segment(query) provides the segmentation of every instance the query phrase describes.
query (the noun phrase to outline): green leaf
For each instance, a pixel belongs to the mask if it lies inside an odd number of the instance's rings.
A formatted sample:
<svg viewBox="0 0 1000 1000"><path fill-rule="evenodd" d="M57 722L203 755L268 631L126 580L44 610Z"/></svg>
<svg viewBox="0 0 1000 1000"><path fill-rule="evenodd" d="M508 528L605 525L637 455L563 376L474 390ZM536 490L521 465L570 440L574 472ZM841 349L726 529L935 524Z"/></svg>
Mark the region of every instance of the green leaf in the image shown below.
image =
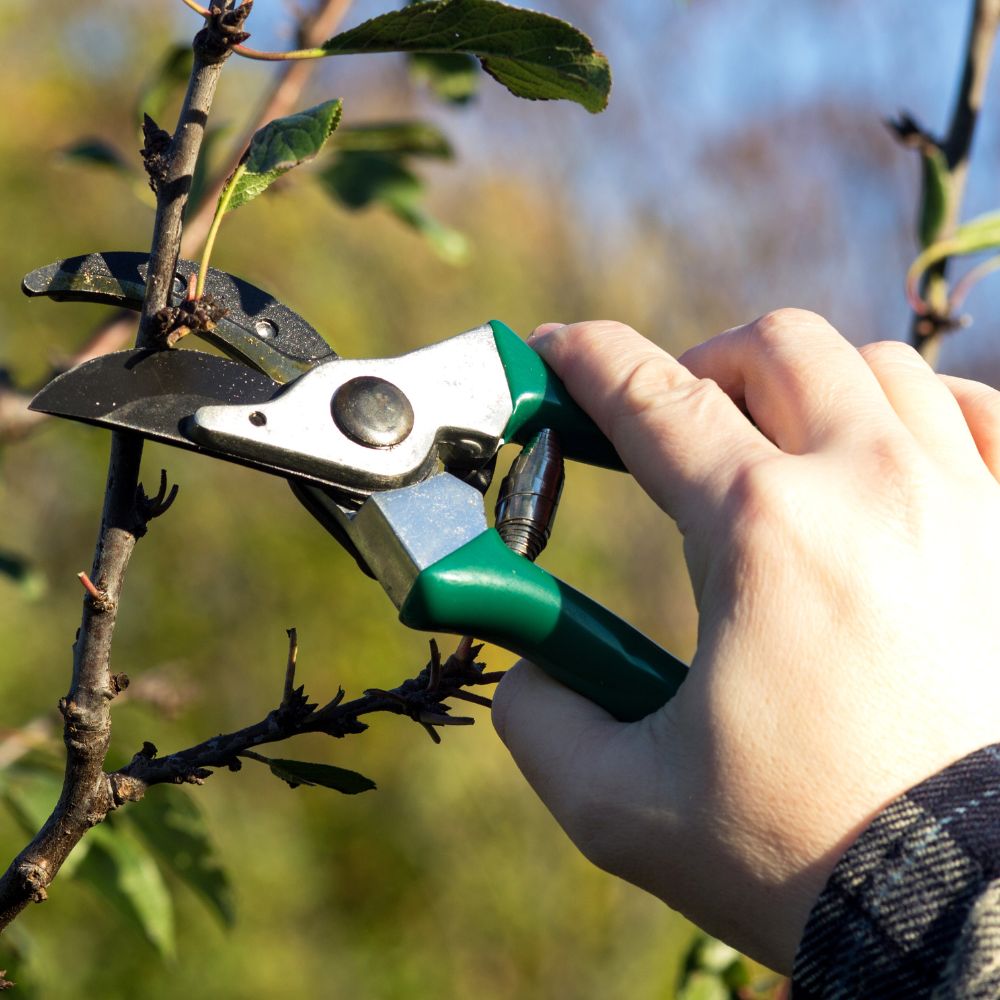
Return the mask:
<svg viewBox="0 0 1000 1000"><path fill-rule="evenodd" d="M415 79L424 84L440 99L452 104L461 105L469 102L476 96L479 85L480 74L478 61L473 56L463 53L424 53L411 53L408 57L411 74Z"/></svg>
<svg viewBox="0 0 1000 1000"><path fill-rule="evenodd" d="M131 167L119 151L109 143L99 138L83 139L62 150L61 155L68 160L111 170L117 173L128 175L132 173Z"/></svg>
<svg viewBox="0 0 1000 1000"><path fill-rule="evenodd" d="M408 59L411 75L417 80L427 85L438 98L453 104L464 104L469 102L478 90L480 72L478 60L473 56L466 53L439 53L419 52L409 54ZM409 0L408 7L428 0Z"/></svg>
<svg viewBox="0 0 1000 1000"><path fill-rule="evenodd" d="M56 771L42 766L21 763L3 771L0 791L15 820L27 837L32 837L39 831L50 815L58 801L62 786L62 774ZM72 876L86 856L90 846L90 838L84 837L73 849L62 865L61 875Z"/></svg>
<svg viewBox="0 0 1000 1000"><path fill-rule="evenodd" d="M129 824L105 822L86 834L91 843L91 849L77 871L78 876L87 882L118 910L128 921L137 923L148 940L163 957L173 958L176 947L173 902L161 873L149 849L137 836Z"/></svg>
<svg viewBox="0 0 1000 1000"><path fill-rule="evenodd" d="M735 949L723 942L706 934L698 934L684 956L683 971L677 994L678 1000L735 1000L750 981L750 973L745 958Z"/></svg>
<svg viewBox="0 0 1000 1000"><path fill-rule="evenodd" d="M36 1000L44 995L38 986L38 965L44 961L44 949L40 948L37 937L26 929L23 921L17 921L5 929L0 947L0 967L3 971L2 977L15 985L17 1000Z"/></svg>
<svg viewBox="0 0 1000 1000"><path fill-rule="evenodd" d="M232 927L235 917L232 889L228 874L220 864L202 812L190 795L178 789L151 789L140 803L124 812L122 817L129 820L166 869L177 876L205 900L224 926Z"/></svg>
<svg viewBox="0 0 1000 1000"><path fill-rule="evenodd" d="M324 42L319 51L329 55L387 52L446 54L464 53L476 56L485 70L515 95L530 99L565 99L575 101L594 113L606 108L611 84L610 71L606 58L594 49L590 40L575 27L549 15L514 7L493 0L431 0L378 16Z"/></svg>
<svg viewBox="0 0 1000 1000"><path fill-rule="evenodd" d="M337 151L354 153L359 152L419 156L447 159L453 159L453 150L446 136L435 126L426 122L410 121L406 122L386 122L349 126L340 129L334 141Z"/></svg>
<svg viewBox="0 0 1000 1000"><path fill-rule="evenodd" d="M187 86L193 65L193 50L191 44L176 44L169 47L157 67L144 84L137 97L135 108L135 121L141 129L144 113L157 121L161 119L173 100L180 97Z"/></svg>
<svg viewBox="0 0 1000 1000"><path fill-rule="evenodd" d="M978 217L960 226L953 236L930 245L912 262L907 274L907 287L908 295L915 306L919 303L917 288L921 275L929 268L940 261L953 256L962 256L1000 248L1000 212L991 212Z"/></svg>
<svg viewBox="0 0 1000 1000"><path fill-rule="evenodd" d="M390 205L401 202L411 203L423 195L423 184L417 176L407 168L401 157L384 153L352 152L342 154L322 172L320 178L325 187L349 208L358 210L380 200Z"/></svg>
<svg viewBox="0 0 1000 1000"><path fill-rule="evenodd" d="M712 973L701 971L695 971L689 975L676 994L676 1000L732 1000L734 995L722 979Z"/></svg>
<svg viewBox="0 0 1000 1000"><path fill-rule="evenodd" d="M48 818L57 802L61 791L62 780L50 771L26 767L16 767L5 771L2 793L17 822L28 836L34 836Z"/></svg>
<svg viewBox="0 0 1000 1000"><path fill-rule="evenodd" d="M327 787L349 795L375 789L376 785L372 780L357 772L335 766L284 759L267 758L260 755L254 755L254 759L258 759L268 764L272 773L294 788L300 785Z"/></svg>
<svg viewBox="0 0 1000 1000"><path fill-rule="evenodd" d="M0 551L0 575L5 577L16 585L25 599L31 601L36 600L43 596L47 589L47 582L44 574L26 559L14 553L6 551Z"/></svg>
<svg viewBox="0 0 1000 1000"><path fill-rule="evenodd" d="M720 975L725 973L731 966L740 962L741 957L738 951L731 946L715 938L706 935L698 942L695 952L695 961L698 969Z"/></svg>
<svg viewBox="0 0 1000 1000"><path fill-rule="evenodd" d="M409 205L404 202L390 207L399 219L421 234L431 245L439 257L451 264L460 265L466 263L471 252L468 241L463 233L445 225L431 215L418 205Z"/></svg>
<svg viewBox="0 0 1000 1000"><path fill-rule="evenodd" d="M220 200L220 206L224 201L229 210L233 210L254 199L279 177L296 166L315 158L339 123L342 110L341 100L330 100L307 110L270 122L254 135L241 163L228 182Z"/></svg>
<svg viewBox="0 0 1000 1000"><path fill-rule="evenodd" d="M438 255L451 264L463 264L469 256L468 242L464 235L433 218L422 206L424 191L423 182L406 165L403 157L389 154L345 151L319 177L326 190L353 211L377 203L383 205L401 221L424 236Z"/></svg>

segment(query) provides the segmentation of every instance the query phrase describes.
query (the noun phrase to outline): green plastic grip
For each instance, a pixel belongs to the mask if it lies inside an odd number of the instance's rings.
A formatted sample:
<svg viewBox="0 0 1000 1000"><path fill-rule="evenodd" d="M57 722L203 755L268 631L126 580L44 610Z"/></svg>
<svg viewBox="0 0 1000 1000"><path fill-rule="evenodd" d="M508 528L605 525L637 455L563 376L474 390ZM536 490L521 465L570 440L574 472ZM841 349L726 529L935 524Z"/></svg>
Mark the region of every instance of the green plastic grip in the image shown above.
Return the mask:
<svg viewBox="0 0 1000 1000"><path fill-rule="evenodd" d="M500 321L490 321L498 352L506 374L514 409L503 435L505 440L525 445L542 429L549 428L556 432L564 455L567 459L621 471L625 467L611 443L571 397L560 380L536 353L512 330Z"/></svg>
<svg viewBox="0 0 1000 1000"><path fill-rule="evenodd" d="M559 681L602 707L621 721L635 721L655 711L674 695L688 671L684 664L620 618L508 548L493 528L489 529L420 574L400 610L400 621L414 629L471 635L506 648L533 661Z"/></svg>

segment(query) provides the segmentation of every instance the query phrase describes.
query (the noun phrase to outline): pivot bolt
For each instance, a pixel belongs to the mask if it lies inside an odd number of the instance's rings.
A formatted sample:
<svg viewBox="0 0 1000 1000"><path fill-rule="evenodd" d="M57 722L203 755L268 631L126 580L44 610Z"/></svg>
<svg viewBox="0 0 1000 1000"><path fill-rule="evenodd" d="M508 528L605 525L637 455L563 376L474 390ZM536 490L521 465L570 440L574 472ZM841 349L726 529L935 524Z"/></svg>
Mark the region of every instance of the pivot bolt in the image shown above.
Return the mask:
<svg viewBox="0 0 1000 1000"><path fill-rule="evenodd" d="M348 381L338 388L331 401L331 412L337 427L350 439L368 448L389 448L405 440L413 429L414 413L408 398L397 386L383 379L371 376L360 376Z"/></svg>

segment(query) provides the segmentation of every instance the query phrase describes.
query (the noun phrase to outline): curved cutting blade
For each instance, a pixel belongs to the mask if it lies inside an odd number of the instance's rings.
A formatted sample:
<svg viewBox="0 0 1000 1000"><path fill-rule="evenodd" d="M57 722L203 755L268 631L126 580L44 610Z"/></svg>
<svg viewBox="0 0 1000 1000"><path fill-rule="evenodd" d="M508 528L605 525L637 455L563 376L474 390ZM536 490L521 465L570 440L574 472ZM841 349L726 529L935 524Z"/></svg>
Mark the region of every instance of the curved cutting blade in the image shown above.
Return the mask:
<svg viewBox="0 0 1000 1000"><path fill-rule="evenodd" d="M180 430L184 420L200 406L234 403L238 400L252 405L271 399L279 387L274 381L242 364L199 352L132 350L104 355L62 374L46 385L32 400L30 409L118 430L134 431L150 438L182 447L196 448Z"/></svg>

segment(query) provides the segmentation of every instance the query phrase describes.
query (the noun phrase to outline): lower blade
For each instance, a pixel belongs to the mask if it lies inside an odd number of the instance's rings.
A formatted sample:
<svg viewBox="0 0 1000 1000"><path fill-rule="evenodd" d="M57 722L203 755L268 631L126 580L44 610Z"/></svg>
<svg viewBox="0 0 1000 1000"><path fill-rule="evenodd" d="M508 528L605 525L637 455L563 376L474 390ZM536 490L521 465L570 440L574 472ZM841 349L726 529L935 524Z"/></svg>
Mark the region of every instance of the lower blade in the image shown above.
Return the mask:
<svg viewBox="0 0 1000 1000"><path fill-rule="evenodd" d="M294 478L331 487L350 505L356 505L363 497L331 480L197 445L183 431L190 416L201 406L227 404L252 405L269 401L283 386L242 364L194 350L134 350L104 355L64 373L46 385L32 400L30 409L118 431L131 432L156 441L287 478Z"/></svg>
<svg viewBox="0 0 1000 1000"><path fill-rule="evenodd" d="M245 365L199 351L182 349L161 351L135 350L104 355L63 373L45 386L32 400L30 409L118 431L137 433L146 438L286 478L322 485L334 491L338 501L349 507L357 507L371 491L313 471L277 464L249 455L236 456L220 448L196 444L185 433L191 417L201 407L224 405L254 406L268 402L286 387Z"/></svg>
<svg viewBox="0 0 1000 1000"><path fill-rule="evenodd" d="M104 355L62 374L46 385L32 400L30 409L117 430L133 431L146 437L180 447L199 450L183 433L182 424L199 406L236 403L251 405L269 400L280 387L269 378L241 364L199 352L180 350L162 351L134 350Z"/></svg>

